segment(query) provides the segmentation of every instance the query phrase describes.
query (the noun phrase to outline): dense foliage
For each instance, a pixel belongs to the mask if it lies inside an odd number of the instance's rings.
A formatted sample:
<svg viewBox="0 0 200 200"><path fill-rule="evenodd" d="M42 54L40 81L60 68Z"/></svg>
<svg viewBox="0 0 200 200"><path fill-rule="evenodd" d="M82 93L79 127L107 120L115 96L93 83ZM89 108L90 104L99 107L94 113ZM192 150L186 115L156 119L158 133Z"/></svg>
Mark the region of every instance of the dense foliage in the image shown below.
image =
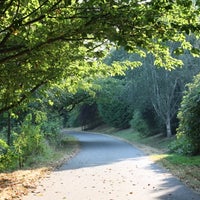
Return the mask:
<svg viewBox="0 0 200 200"><path fill-rule="evenodd" d="M125 128L129 127L129 122L132 116L132 111L130 105L129 105L124 97L124 90L123 92L124 85L124 81L119 79L112 78L108 78L104 80L102 80L98 83L101 85L102 89L98 92L96 100L97 102L99 114L104 122L110 125L111 126L118 128Z"/></svg>
<svg viewBox="0 0 200 200"><path fill-rule="evenodd" d="M47 156L52 150L52 148L56 148L60 146L62 142L62 139L60 133L60 129L62 126L62 118L56 109L52 113L53 108L46 102L45 98L38 94L35 97L35 101L27 105L20 109L14 110L6 115L1 115L1 119L2 125L0 131L0 171L13 169L20 168L31 165L36 163L39 158Z"/></svg>
<svg viewBox="0 0 200 200"><path fill-rule="evenodd" d="M140 62L142 66L136 68L127 70L124 76L120 77L121 81L115 78L116 83L110 85L108 81L107 87L103 87L102 91L103 90L109 94L108 90L109 91L118 91L117 93L121 95L128 106L131 112L138 111L141 119L147 124L149 131L144 131L150 134L154 134L159 132L163 132L163 125L166 131L165 131L167 136L169 137L173 134L175 134L175 130L177 126L177 121L176 117L182 96L182 92L183 92L185 88L185 84L191 81L194 75L199 72L199 59L192 56L189 52L185 52L183 56L173 55L180 59L181 59L184 64L182 68L177 68L171 71L166 70L162 68L156 68L154 64L154 58L150 53L144 58L137 56L139 55L127 53L123 48L113 51L110 54L105 60L109 65L117 61L123 64L124 60L128 60L131 62ZM197 45L199 42L192 37L188 37L192 44ZM177 44L168 43L170 49L173 51ZM118 83L123 80L123 85L120 87L118 87ZM111 93L109 98L107 95L107 99L111 98L112 99L114 95ZM132 113L133 117L135 115ZM135 127L136 129L140 127Z"/></svg>
<svg viewBox="0 0 200 200"><path fill-rule="evenodd" d="M200 117L200 74L196 75L198 76L195 76L194 80L192 83L188 84L188 88L185 92L184 95L178 115L178 117L180 121L178 129L178 133L177 138L178 136L178 141L182 141L181 145L177 149L181 150L182 149L184 154L185 153L194 154L199 154L200 152L200 125L199 121Z"/></svg>
<svg viewBox="0 0 200 200"><path fill-rule="evenodd" d="M136 131L138 131L141 135L146 136L148 136L150 133L150 129L147 123L144 119L141 113L139 112L141 111L135 110L133 114L133 116L131 120L130 121L131 128L135 130Z"/></svg>
<svg viewBox="0 0 200 200"><path fill-rule="evenodd" d="M78 125L82 127L82 130L89 130L95 128L102 123L101 118L100 118L96 102L90 101L92 102L86 102L81 105L80 105L78 114L76 118Z"/></svg>
<svg viewBox="0 0 200 200"><path fill-rule="evenodd" d="M0 157L1 164L0 167L0 171L5 170L7 170L19 167L23 167L28 160L33 160L34 158L35 157L39 155L43 155L48 146L45 142L44 134L41 129L41 119L43 122L44 118L43 120L38 112L35 117L35 120L33 120L33 116L32 114L28 114L25 118L23 122L20 127L17 128L12 134L12 145L8 146L2 145L0 145L1 152ZM3 142L2 138L0 140Z"/></svg>
<svg viewBox="0 0 200 200"><path fill-rule="evenodd" d="M198 1L195 7L190 0L163 1L157 0L150 1L136 0L119 0L121 1L101 0L54 0L50 1L42 0L20 1L0 1L0 69L1 73L0 78L0 113L8 110L17 106L31 95L35 91L39 88L44 85L48 86L59 82L64 79L67 88L76 85L81 81L85 83L89 82L90 78L94 76L99 76L107 74L112 75L113 73L121 71L119 67L113 72L105 66L101 66L96 58L100 57L104 54L107 47L114 44L123 46L127 49L138 52L142 52L138 48L146 49L155 55L155 64L171 68L182 63L171 57L171 56L165 41L180 41L177 51L180 52L186 48L198 53L185 39L185 33L199 33L199 18Z"/></svg>

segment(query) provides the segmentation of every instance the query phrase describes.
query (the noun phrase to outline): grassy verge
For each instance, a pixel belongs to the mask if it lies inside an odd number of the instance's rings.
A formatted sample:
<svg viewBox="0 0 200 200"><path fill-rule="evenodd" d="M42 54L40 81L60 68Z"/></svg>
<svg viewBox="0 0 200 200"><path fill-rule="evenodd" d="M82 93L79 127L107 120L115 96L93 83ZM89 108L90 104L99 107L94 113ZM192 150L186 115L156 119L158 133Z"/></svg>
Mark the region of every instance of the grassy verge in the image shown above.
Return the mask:
<svg viewBox="0 0 200 200"><path fill-rule="evenodd" d="M190 157L177 154L173 154L169 153L168 144L169 146L170 142L174 140L176 138L167 138L162 135L161 134L149 137L140 137L139 133L135 132L131 129L123 130L120 131L112 129L108 129L104 128L102 132L101 130L101 129L95 131L106 133L124 139L133 144L140 149L150 156L150 158L167 169L173 174L178 177L181 181L188 185L191 188L197 192L200 193L200 156L196 156Z"/></svg>
<svg viewBox="0 0 200 200"><path fill-rule="evenodd" d="M60 145L58 146L50 145L47 149L44 155L35 157L30 159L29 163L27 163L27 167L30 168L46 167L51 168L57 168L65 162L71 157L75 154L78 149L78 144L77 140L73 137L62 133L61 135L62 135L60 139Z"/></svg>

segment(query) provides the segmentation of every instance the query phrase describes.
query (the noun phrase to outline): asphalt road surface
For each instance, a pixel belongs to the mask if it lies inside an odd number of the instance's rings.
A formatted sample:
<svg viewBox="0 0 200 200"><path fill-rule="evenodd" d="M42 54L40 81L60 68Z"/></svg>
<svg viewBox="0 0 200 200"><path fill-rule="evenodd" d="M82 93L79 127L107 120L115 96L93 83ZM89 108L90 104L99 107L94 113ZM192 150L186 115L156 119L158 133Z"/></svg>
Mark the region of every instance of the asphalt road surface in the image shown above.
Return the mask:
<svg viewBox="0 0 200 200"><path fill-rule="evenodd" d="M154 163L142 152L130 144L112 137L100 134L85 133L77 132L67 132L78 138L80 142L80 152L58 170L53 172L47 177L40 182L35 192L31 193L23 199L26 200L96 200L200 200L200 195L189 189L176 178L166 171Z"/></svg>

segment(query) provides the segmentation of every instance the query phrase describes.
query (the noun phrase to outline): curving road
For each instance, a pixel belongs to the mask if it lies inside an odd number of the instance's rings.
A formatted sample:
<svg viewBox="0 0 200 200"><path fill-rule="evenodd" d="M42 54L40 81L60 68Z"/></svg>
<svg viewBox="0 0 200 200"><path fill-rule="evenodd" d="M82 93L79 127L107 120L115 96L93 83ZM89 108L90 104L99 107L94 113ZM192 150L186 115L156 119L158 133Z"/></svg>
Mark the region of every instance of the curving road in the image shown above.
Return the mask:
<svg viewBox="0 0 200 200"><path fill-rule="evenodd" d="M62 166L59 170L52 172L50 176L41 181L36 191L25 197L24 200L95 200L200 200L200 195L189 189L169 173L152 162L144 153L125 142L106 135L81 132L66 132L76 137L77 137L80 142L80 152L67 163Z"/></svg>

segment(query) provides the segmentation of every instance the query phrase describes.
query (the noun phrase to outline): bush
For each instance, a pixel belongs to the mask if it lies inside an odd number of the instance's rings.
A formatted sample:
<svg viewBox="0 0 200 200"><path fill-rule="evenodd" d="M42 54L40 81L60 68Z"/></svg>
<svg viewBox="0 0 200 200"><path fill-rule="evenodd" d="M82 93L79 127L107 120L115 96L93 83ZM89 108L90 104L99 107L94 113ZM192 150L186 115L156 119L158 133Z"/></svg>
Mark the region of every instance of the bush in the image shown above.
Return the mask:
<svg viewBox="0 0 200 200"><path fill-rule="evenodd" d="M40 125L32 123L32 114L28 114L25 120L22 124L21 128L20 133L14 133L16 137L13 143L14 147L15 154L17 155L18 159L19 167L21 168L29 157L41 154L44 152L45 146L45 141L43 133L42 134Z"/></svg>
<svg viewBox="0 0 200 200"><path fill-rule="evenodd" d="M60 130L62 122L60 117L56 116L57 113L49 113L48 118L46 112L33 109L30 109L31 113L25 115L25 113L19 118L18 123L13 124L11 134L11 141L9 145L5 142L7 140L6 136L6 132L1 131L0 140L0 171L6 171L15 169L20 168L24 166L30 166L39 160L43 158L48 157L50 151L55 148L56 145L60 147L61 145L61 139Z"/></svg>
<svg viewBox="0 0 200 200"><path fill-rule="evenodd" d="M140 133L144 136L148 136L150 133L148 125L144 119L143 118L141 112L140 113L137 109L136 111L134 111L133 117L131 121L130 122L131 128L132 128Z"/></svg>
<svg viewBox="0 0 200 200"><path fill-rule="evenodd" d="M132 116L132 109L130 105L127 100L127 97L124 90L125 86L125 79L121 79L116 77L115 78L111 77L113 78L108 78L99 80L98 85L99 83L102 89L98 91L97 96L96 98L99 115L104 123L116 128L122 129L130 127L129 122L131 120Z"/></svg>
<svg viewBox="0 0 200 200"><path fill-rule="evenodd" d="M41 127L42 132L44 133L45 139L47 139L50 144L55 145L57 145L59 143L60 137L59 139L60 135L60 130L62 125L62 121L58 115L54 115L52 114L48 116L48 120L43 122L42 126Z"/></svg>
<svg viewBox="0 0 200 200"><path fill-rule="evenodd" d="M5 170L9 168L10 169L15 166L16 166L16 157L12 148L9 147L4 140L0 139L0 172Z"/></svg>
<svg viewBox="0 0 200 200"><path fill-rule="evenodd" d="M199 154L200 154L200 74L198 74L194 79L193 83L187 85L188 89L185 93L182 100L180 109L178 113L179 125L177 129L178 136L182 136L177 138L179 139L177 140L183 140L179 138L182 138L184 135L184 137L189 144L190 148L190 154L194 155ZM184 151L184 144L183 146L182 145Z"/></svg>
<svg viewBox="0 0 200 200"><path fill-rule="evenodd" d="M177 135L177 139L171 142L169 146L169 148L170 152L175 153L181 154L184 155L191 155L194 151L194 146L192 144L185 135L179 134Z"/></svg>
<svg viewBox="0 0 200 200"><path fill-rule="evenodd" d="M25 166L30 166L34 164L40 160L45 159L52 150L52 147L49 146L49 142L48 139L55 142L50 142L54 145L61 145L61 135L59 131L60 129L60 124L61 124L57 118L54 121L52 117L49 121L48 121L45 113L40 111L35 111L35 112L28 114L24 119L20 126L14 128L12 133L13 140L11 146L7 145L4 139L0 139L0 171L6 171L24 167Z"/></svg>

